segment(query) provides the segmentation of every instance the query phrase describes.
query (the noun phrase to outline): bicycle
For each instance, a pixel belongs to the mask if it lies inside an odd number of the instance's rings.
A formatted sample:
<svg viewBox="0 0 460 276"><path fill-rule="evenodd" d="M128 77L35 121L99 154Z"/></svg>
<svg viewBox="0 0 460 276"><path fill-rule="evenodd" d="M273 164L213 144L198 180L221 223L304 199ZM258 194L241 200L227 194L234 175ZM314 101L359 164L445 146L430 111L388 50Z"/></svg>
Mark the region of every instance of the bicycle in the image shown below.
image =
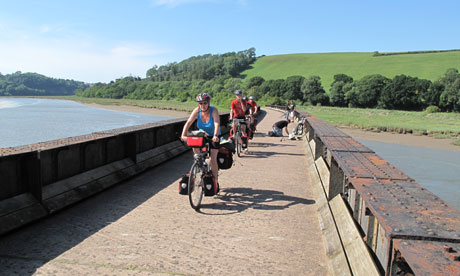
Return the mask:
<svg viewBox="0 0 460 276"><path fill-rule="evenodd" d="M210 139L206 136L204 132L200 131L192 131L190 135L187 136L187 145L195 148L199 148L200 152L194 155L194 161L191 168L188 183L188 191L189 201L192 208L196 210L199 210L203 196L205 192L205 185L213 185L211 166L209 162L210 152ZM204 183L210 181L208 180L211 179L211 183Z"/></svg>
<svg viewBox="0 0 460 276"><path fill-rule="evenodd" d="M302 117L299 122L295 129L294 128L293 133L294 135L298 135L300 136L304 134L306 119L305 117Z"/></svg>
<svg viewBox="0 0 460 276"><path fill-rule="evenodd" d="M245 119L234 119L234 122L236 122L236 131L234 135L234 138L236 150L238 157L240 157L243 148L242 133L241 126L243 122L247 127L248 127ZM245 145L244 148L247 148L247 140Z"/></svg>

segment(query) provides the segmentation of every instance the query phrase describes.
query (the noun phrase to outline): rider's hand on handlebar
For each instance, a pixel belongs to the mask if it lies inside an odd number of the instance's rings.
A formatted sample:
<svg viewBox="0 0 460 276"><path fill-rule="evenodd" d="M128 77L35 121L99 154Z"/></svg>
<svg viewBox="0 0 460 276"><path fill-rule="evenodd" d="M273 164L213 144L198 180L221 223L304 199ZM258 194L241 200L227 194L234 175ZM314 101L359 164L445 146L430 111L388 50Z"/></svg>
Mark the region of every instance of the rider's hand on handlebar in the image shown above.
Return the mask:
<svg viewBox="0 0 460 276"><path fill-rule="evenodd" d="M181 136L181 140L184 142L187 142L187 136Z"/></svg>

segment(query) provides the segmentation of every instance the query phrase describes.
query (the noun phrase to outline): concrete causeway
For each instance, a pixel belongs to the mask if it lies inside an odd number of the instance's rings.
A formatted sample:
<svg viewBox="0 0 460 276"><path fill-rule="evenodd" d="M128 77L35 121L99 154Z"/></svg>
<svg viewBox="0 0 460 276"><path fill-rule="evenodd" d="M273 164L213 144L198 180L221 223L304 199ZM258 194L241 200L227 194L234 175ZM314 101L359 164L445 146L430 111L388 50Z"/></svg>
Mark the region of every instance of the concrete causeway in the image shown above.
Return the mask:
<svg viewBox="0 0 460 276"><path fill-rule="evenodd" d="M218 196L204 198L200 212L196 212L191 208L187 196L178 195L178 183L180 178L192 165L192 153L188 152L174 159L45 219L17 230L0 238L0 275L325 275L329 275L326 254L319 225L317 209L307 174L307 163L303 141L280 140L280 138L266 136L273 123L283 118L281 113L269 110L258 126L257 132L249 147L250 152L239 158L235 155L235 164L230 170L220 171L221 190Z"/></svg>

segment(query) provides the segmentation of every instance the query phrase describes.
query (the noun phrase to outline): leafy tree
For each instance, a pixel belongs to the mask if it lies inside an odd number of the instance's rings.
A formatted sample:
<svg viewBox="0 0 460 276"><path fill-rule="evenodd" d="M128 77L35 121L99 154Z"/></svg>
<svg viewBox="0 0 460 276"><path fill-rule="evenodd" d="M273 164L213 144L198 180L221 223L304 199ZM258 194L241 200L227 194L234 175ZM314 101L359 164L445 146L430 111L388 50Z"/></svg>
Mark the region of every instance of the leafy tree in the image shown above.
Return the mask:
<svg viewBox="0 0 460 276"><path fill-rule="evenodd" d="M260 76L256 76L249 79L247 86L246 85L247 89L248 89L255 86L259 86L262 85L262 84L265 80L261 77Z"/></svg>
<svg viewBox="0 0 460 276"><path fill-rule="evenodd" d="M460 77L459 77L452 83L446 85L445 89L442 93L440 97L440 106L443 110L450 111L454 111L459 112L460 110Z"/></svg>
<svg viewBox="0 0 460 276"><path fill-rule="evenodd" d="M311 76L307 79L304 79L304 80L301 86L302 96L301 100L303 105L306 101L307 102L311 103L313 105L317 105L318 103L324 105L328 104L329 100L329 98L325 92L321 84L320 77L318 76Z"/></svg>
<svg viewBox="0 0 460 276"><path fill-rule="evenodd" d="M408 110L423 110L423 105L421 99L421 95L427 93L430 83L431 82L424 80L420 80L417 78L411 77L404 75L398 75L393 78L385 87L382 91L379 101L379 106L383 108L389 109Z"/></svg>
<svg viewBox="0 0 460 276"><path fill-rule="evenodd" d="M294 100L301 100L302 98L302 93L301 86L305 79L303 76L289 76L283 84L281 88L283 92L283 96L285 99Z"/></svg>
<svg viewBox="0 0 460 276"><path fill-rule="evenodd" d="M445 85L452 84L460 77L460 74L459 74L457 69L455 68L451 68L447 69L443 78L441 78L441 82Z"/></svg>
<svg viewBox="0 0 460 276"><path fill-rule="evenodd" d="M422 102L424 106L438 106L439 108L440 97L445 88L444 84L439 80L437 80L432 83L426 92L421 94L421 102Z"/></svg>
<svg viewBox="0 0 460 276"><path fill-rule="evenodd" d="M353 82L353 78L345 74L335 74L333 78L334 80L331 85L332 86L337 82L342 82L346 84L347 83L351 83Z"/></svg>
<svg viewBox="0 0 460 276"><path fill-rule="evenodd" d="M381 92L390 80L386 78L379 74L373 75L368 75L359 80L355 82L352 89L346 93L345 92L345 97L349 104L349 106L358 107L376 107L380 96Z"/></svg>
<svg viewBox="0 0 460 276"><path fill-rule="evenodd" d="M345 93L343 89L345 85L345 83L341 81L337 81L339 82L334 82L334 83L331 88L329 93L330 97L330 104L333 106L343 107L347 106L347 103L345 99Z"/></svg>
<svg viewBox="0 0 460 276"><path fill-rule="evenodd" d="M55 95L73 95L75 90L87 88L89 85L82 82L71 80L57 79L48 77L35 73L22 73L20 70L12 74L1 75L0 82L0 95L13 96L32 96Z"/></svg>

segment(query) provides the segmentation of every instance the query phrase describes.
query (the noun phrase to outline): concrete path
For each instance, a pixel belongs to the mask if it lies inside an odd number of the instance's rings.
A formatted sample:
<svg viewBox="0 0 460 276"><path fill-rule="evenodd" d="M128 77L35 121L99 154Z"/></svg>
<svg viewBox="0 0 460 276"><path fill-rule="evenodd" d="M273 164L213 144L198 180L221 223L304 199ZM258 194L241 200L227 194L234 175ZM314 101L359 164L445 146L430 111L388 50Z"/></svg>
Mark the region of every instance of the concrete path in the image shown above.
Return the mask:
<svg viewBox="0 0 460 276"><path fill-rule="evenodd" d="M318 221L317 212L311 186L306 175L306 160L301 141L282 141L278 138L265 136L273 123L281 118L281 113L269 110L258 126L258 132L250 145L250 153L239 158L235 154L236 163L232 169L220 172L221 193L217 196L204 198L201 212L195 212L190 206L187 197L178 194L178 179L191 167L192 153L187 153L147 172L35 224L23 228L0 238L0 275L328 275L327 262Z"/></svg>

